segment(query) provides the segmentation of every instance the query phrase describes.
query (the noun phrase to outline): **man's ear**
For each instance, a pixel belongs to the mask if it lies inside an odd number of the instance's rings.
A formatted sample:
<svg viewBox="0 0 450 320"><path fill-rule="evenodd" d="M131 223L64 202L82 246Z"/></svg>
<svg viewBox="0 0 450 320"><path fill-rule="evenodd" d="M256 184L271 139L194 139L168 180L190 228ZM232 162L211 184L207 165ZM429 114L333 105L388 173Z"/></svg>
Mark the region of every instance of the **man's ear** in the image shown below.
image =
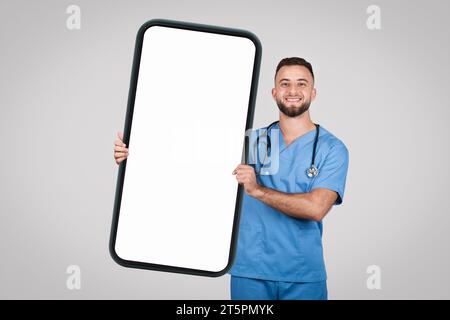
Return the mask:
<svg viewBox="0 0 450 320"><path fill-rule="evenodd" d="M311 96L311 100L312 102L315 98L317 93L316 88L313 88Z"/></svg>
<svg viewBox="0 0 450 320"><path fill-rule="evenodd" d="M276 101L276 88L272 88L272 96L275 101Z"/></svg>

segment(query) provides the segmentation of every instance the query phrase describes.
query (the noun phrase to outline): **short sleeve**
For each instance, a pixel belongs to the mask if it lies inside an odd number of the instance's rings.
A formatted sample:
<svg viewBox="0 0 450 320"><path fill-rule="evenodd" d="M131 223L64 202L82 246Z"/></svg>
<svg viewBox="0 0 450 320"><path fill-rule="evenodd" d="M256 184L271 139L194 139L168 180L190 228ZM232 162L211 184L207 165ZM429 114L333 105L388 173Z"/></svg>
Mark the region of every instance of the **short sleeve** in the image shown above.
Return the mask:
<svg viewBox="0 0 450 320"><path fill-rule="evenodd" d="M344 196L347 172L348 171L349 155L348 151L344 144L341 143L331 147L322 166L318 168L319 172L312 183L311 190L319 188L324 188L338 192L338 197L334 205L339 205L343 202Z"/></svg>

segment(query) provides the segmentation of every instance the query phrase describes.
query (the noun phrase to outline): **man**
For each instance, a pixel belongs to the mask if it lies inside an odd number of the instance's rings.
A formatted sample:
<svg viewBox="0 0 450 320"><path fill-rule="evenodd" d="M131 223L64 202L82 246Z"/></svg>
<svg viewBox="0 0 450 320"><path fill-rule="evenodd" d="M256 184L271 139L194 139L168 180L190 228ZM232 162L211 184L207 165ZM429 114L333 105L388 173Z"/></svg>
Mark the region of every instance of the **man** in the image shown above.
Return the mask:
<svg viewBox="0 0 450 320"><path fill-rule="evenodd" d="M294 57L281 60L276 69L275 86L271 91L280 111L279 120L272 128L279 131L279 167L276 173L256 177L255 169L251 166L240 164L233 172L238 182L244 186L244 194L235 265L230 269L231 279L231 299L327 299L326 274L322 249L322 220L334 204L338 205L342 203L348 166L348 152L344 144L327 130L320 125L315 161L319 174L312 178L306 175L306 170L310 167L316 130L315 124L310 120L309 107L316 95L313 70L310 63L301 58ZM117 165L128 157L128 149L124 143L122 133L118 133L118 138L115 142L114 155Z"/></svg>
<svg viewBox="0 0 450 320"><path fill-rule="evenodd" d="M275 174L257 176L253 166L241 164L233 171L237 180L245 189L242 207L240 227L235 264L231 269L231 299L294 299L327 300L326 272L323 257L322 242L322 220L334 204L338 205L342 203L348 166L348 150L341 141L320 125L315 160L319 175L310 177L306 173L311 164L316 128L310 117L309 106L316 96L314 85L314 76L311 64L301 58L294 57L281 60L276 69L275 86L272 90L272 95L279 108L279 122L271 127L279 131L279 167Z"/></svg>

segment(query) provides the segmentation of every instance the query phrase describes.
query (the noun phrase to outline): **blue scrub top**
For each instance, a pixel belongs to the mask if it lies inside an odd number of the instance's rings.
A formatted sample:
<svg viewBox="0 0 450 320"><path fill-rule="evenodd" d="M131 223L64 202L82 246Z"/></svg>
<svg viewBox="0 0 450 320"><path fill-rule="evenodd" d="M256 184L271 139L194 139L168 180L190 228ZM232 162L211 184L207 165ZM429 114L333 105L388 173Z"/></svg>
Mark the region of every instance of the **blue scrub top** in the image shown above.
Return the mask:
<svg viewBox="0 0 450 320"><path fill-rule="evenodd" d="M323 257L322 238L322 221L318 222L311 220L294 218L270 207L258 200L250 196L244 191L236 255L234 263L229 273L236 276L276 281L297 282L307 282L322 281L327 279L326 271ZM279 136L279 167L276 173L268 175L257 175L258 183L269 188L286 193L305 193L317 188L325 188L336 191L339 195L335 205L341 204L343 200L349 157L347 147L337 138L321 126L316 152L315 164L320 173L315 177L310 179L306 174L306 170L310 167L316 130L312 130L297 138L286 147L278 123L271 128L277 129Z"/></svg>

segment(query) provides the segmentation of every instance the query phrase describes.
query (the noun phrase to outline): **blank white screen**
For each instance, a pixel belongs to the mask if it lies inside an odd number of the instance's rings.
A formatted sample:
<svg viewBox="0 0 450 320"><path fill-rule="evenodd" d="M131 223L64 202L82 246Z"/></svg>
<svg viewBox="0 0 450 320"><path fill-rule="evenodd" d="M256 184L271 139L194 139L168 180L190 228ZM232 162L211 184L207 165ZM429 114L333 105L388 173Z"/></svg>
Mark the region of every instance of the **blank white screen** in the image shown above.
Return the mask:
<svg viewBox="0 0 450 320"><path fill-rule="evenodd" d="M231 172L241 162L242 150L256 48L251 40L241 37L158 26L153 26L146 30L144 36L129 144L129 155L126 166L115 246L115 250L120 259L217 272L223 270L228 264L237 191L237 182Z"/></svg>

